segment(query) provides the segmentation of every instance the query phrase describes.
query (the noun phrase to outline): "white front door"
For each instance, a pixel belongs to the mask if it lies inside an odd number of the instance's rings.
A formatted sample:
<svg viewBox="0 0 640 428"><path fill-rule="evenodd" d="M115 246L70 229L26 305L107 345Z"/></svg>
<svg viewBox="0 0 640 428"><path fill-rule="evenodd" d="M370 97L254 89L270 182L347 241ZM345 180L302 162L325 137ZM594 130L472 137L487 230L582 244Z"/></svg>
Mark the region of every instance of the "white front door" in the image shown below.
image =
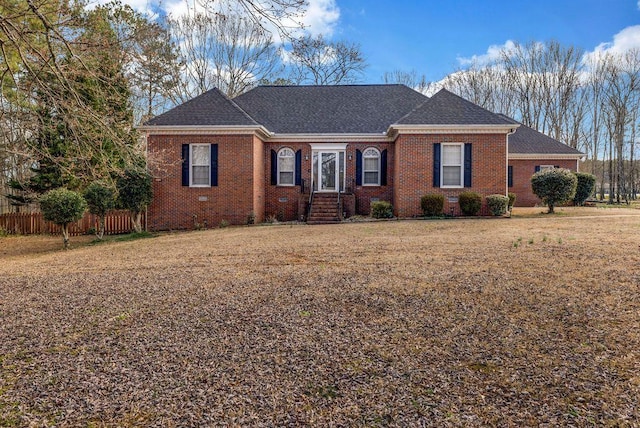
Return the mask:
<svg viewBox="0 0 640 428"><path fill-rule="evenodd" d="M344 190L344 151L315 151L313 154L313 172L314 190L321 192L335 192Z"/></svg>

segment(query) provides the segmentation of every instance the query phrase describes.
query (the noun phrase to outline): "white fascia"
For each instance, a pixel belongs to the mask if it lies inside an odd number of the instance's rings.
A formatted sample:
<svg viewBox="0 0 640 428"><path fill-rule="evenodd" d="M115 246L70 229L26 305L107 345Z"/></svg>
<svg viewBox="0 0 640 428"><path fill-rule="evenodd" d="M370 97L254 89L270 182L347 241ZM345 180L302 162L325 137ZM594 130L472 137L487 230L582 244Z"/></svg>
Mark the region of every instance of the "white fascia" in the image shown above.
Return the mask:
<svg viewBox="0 0 640 428"><path fill-rule="evenodd" d="M196 125L180 126L157 126L143 125L135 128L149 135L242 135L253 134L267 140L272 134L264 126L231 126L227 125L201 126Z"/></svg>
<svg viewBox="0 0 640 428"><path fill-rule="evenodd" d="M501 124L497 125L493 124L489 125L485 124L467 125L423 125L417 124L413 125L399 124L393 124L388 128L387 135L394 137L401 133L408 134L508 134L513 132L521 125L517 124Z"/></svg>
<svg viewBox="0 0 640 428"><path fill-rule="evenodd" d="M533 154L508 153L508 159L511 160L547 160L545 159L552 160L554 159L559 160L585 160L586 156L583 154L551 154L547 153Z"/></svg>
<svg viewBox="0 0 640 428"><path fill-rule="evenodd" d="M311 133L281 134L273 133L264 141L271 142L279 142L286 143L297 142L301 143L305 142L312 143L336 143L359 142L367 142L371 143L378 142L382 143L394 141L386 133L380 134L348 134L326 133Z"/></svg>

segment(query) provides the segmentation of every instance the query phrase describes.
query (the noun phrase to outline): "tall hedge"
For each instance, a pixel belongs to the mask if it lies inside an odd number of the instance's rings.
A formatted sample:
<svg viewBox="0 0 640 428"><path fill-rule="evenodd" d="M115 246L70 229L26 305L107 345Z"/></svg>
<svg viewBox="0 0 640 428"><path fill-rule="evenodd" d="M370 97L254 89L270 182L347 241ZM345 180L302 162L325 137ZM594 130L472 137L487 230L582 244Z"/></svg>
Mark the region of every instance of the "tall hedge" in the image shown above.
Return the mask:
<svg viewBox="0 0 640 428"><path fill-rule="evenodd" d="M108 211L115 207L115 191L100 182L93 182L85 189L84 196L87 203L89 212L99 218L99 227L96 235L99 240L103 238L105 227L105 217Z"/></svg>
<svg viewBox="0 0 640 428"><path fill-rule="evenodd" d="M119 177L117 181L117 187L119 195L119 200L123 208L130 210L133 224L136 232L142 231L141 220L141 214L151 202L153 197L152 184L152 178L148 172L143 169L129 169L124 172L123 176Z"/></svg>
<svg viewBox="0 0 640 428"><path fill-rule="evenodd" d="M574 205L579 206L583 206L585 202L592 194L595 188L596 178L593 174L577 172L575 173L577 180L577 184L575 196L573 198Z"/></svg>
<svg viewBox="0 0 640 428"><path fill-rule="evenodd" d="M555 205L564 203L571 200L576 193L577 181L576 175L572 171L562 168L555 168L538 172L533 175L531 179L532 192L541 199L548 207L548 212L553 214Z"/></svg>

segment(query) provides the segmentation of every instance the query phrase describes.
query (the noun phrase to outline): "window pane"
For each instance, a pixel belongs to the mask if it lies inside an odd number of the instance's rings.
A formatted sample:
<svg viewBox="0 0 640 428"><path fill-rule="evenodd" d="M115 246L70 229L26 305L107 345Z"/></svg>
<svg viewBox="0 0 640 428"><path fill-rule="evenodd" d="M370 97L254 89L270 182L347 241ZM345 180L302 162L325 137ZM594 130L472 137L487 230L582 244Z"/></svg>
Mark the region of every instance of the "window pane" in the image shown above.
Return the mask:
<svg viewBox="0 0 640 428"><path fill-rule="evenodd" d="M378 158L364 158L364 170L367 171L377 171L378 169Z"/></svg>
<svg viewBox="0 0 640 428"><path fill-rule="evenodd" d="M461 152L461 145L442 145L442 153L443 165L461 165L462 161Z"/></svg>
<svg viewBox="0 0 640 428"><path fill-rule="evenodd" d="M209 165L209 157L210 149L209 145L192 145L192 165Z"/></svg>
<svg viewBox="0 0 640 428"><path fill-rule="evenodd" d="M365 172L364 175L364 184L378 184L378 172Z"/></svg>
<svg viewBox="0 0 640 428"><path fill-rule="evenodd" d="M443 166L443 179L442 184L445 186L461 186L461 179L460 175L461 171L461 166Z"/></svg>
<svg viewBox="0 0 640 428"><path fill-rule="evenodd" d="M295 162L294 157L281 157L279 160L279 167L280 171L292 172L294 169L294 164Z"/></svg>
<svg viewBox="0 0 640 428"><path fill-rule="evenodd" d="M210 177L209 172L209 166L192 166L192 185L210 185L209 181Z"/></svg>
<svg viewBox="0 0 640 428"><path fill-rule="evenodd" d="M294 179L293 181L294 176L293 172L280 172L280 180L279 184L284 185L293 185L294 183Z"/></svg>

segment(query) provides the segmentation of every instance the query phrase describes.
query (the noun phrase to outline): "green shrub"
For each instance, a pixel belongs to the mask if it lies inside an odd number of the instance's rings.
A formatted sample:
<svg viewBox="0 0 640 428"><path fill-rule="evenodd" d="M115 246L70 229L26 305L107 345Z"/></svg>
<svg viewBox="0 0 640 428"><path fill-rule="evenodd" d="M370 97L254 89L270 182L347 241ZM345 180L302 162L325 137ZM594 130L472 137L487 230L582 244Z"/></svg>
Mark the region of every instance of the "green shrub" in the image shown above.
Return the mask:
<svg viewBox="0 0 640 428"><path fill-rule="evenodd" d="M50 221L61 226L64 249L68 249L69 237L69 224L77 221L81 219L86 209L87 205L83 197L79 193L63 188L59 188L50 191L41 196L39 201L41 210L45 220Z"/></svg>
<svg viewBox="0 0 640 428"><path fill-rule="evenodd" d="M593 174L584 173L576 172L575 175L577 179L577 183L576 192L573 198L574 205L579 206L583 206L585 202L592 194L595 188L596 178Z"/></svg>
<svg viewBox="0 0 640 428"><path fill-rule="evenodd" d="M386 201L376 201L371 203L371 217L376 218L393 218L393 208L392 204Z"/></svg>
<svg viewBox="0 0 640 428"><path fill-rule="evenodd" d="M508 207L512 207L516 204L515 203L517 196L515 193L511 192L509 192L508 195Z"/></svg>
<svg viewBox="0 0 640 428"><path fill-rule="evenodd" d="M92 182L86 189L84 193L84 197L87 203L89 212L99 218L99 229L95 233L98 239L102 239L104 234L105 226L105 217L108 211L115 207L115 192L110 188L98 182Z"/></svg>
<svg viewBox="0 0 640 428"><path fill-rule="evenodd" d="M421 206L424 216L440 216L443 214L444 200L444 196L440 194L428 194L421 197Z"/></svg>
<svg viewBox="0 0 640 428"><path fill-rule="evenodd" d="M150 203L153 197L152 188L152 178L147 171L140 169L127 169L123 176L119 177L117 181L117 186L120 202L123 208L127 209L131 212L131 216L135 232L142 232L141 221L141 214Z"/></svg>
<svg viewBox="0 0 640 428"><path fill-rule="evenodd" d="M509 199L508 197L503 195L497 194L493 194L486 197L487 205L491 213L495 216L499 216L505 214L508 205Z"/></svg>
<svg viewBox="0 0 640 428"><path fill-rule="evenodd" d="M555 168L538 172L533 175L531 179L532 192L541 199L548 207L548 212L553 214L555 205L564 203L572 199L576 192L577 183L578 179L574 173L567 169L561 168Z"/></svg>
<svg viewBox="0 0 640 428"><path fill-rule="evenodd" d="M459 198L459 205L464 216L465 215L477 215L480 211L482 204L482 196L475 192L468 191L460 193Z"/></svg>

